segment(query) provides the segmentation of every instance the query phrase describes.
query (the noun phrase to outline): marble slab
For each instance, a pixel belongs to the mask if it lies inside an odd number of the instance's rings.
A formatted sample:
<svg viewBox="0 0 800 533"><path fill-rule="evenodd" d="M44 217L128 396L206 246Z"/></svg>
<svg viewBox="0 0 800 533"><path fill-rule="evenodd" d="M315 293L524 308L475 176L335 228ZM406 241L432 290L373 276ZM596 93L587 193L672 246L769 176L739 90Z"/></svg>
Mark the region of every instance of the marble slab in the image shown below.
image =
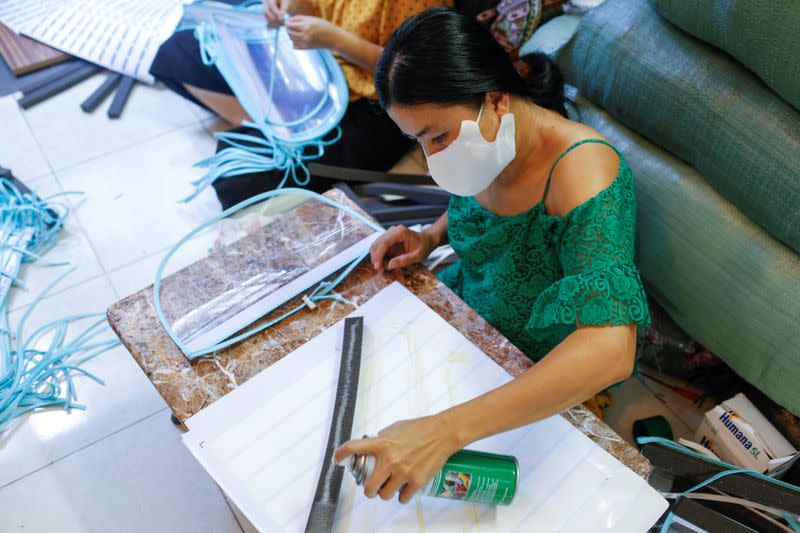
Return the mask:
<svg viewBox="0 0 800 533"><path fill-rule="evenodd" d="M350 306L336 301L322 301L315 310L305 309L286 320L218 353L214 358L189 361L172 341L157 319L153 305L153 292L150 286L112 305L108 311L109 322L131 354L177 417L182 422L337 322L353 310ZM336 290L346 299L356 303L363 302L394 281L400 282L514 377L534 364L425 268L418 266L386 274L379 274L365 261ZM197 276L198 272L230 272L231 277L248 268L257 251L252 248L254 239L245 237L165 279L163 284L191 299L192 295L207 290L205 276ZM647 478L652 468L648 460L584 407L578 406L562 413L564 417L612 455L638 474ZM301 206L282 215L277 225L294 228L292 238L311 243L320 226L309 220L322 214ZM284 249L287 259L297 254L275 233L271 238L258 237L259 247L269 253L271 263L279 260ZM300 303L296 297L261 320L279 316ZM341 192L332 189L327 196L357 209Z"/></svg>

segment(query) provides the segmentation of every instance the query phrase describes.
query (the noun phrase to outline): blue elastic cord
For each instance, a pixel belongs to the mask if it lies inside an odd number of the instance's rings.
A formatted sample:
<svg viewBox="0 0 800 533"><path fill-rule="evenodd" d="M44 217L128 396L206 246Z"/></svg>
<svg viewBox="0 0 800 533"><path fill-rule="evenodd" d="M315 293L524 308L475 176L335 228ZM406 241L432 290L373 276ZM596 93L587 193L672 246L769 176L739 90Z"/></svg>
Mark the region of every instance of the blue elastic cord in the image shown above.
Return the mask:
<svg viewBox="0 0 800 533"><path fill-rule="evenodd" d="M298 306L277 318L248 331L206 349L192 352L175 333L165 317L161 303L160 289L163 272L168 262L178 249L196 235L214 223L254 204L273 197L293 194L315 199L336 208L357 219L377 232L383 233L384 229L373 221L365 217L360 213L327 197L305 189L285 188L265 192L250 198L234 206L205 222L187 234L171 247L159 265L153 287L153 301L157 317L170 337L186 356L192 359L213 353L243 340L291 316L304 308L305 304ZM336 286L349 275L368 254L368 252L353 260L334 280L327 282L323 281L307 295L308 300L315 302L326 299L332 299L345 303L350 303L333 292ZM271 311L267 310L262 316Z"/></svg>
<svg viewBox="0 0 800 533"><path fill-rule="evenodd" d="M194 29L194 35L198 42L201 60L205 66L212 67L215 65L217 57L219 51L220 41L219 37L213 26L213 23L204 22Z"/></svg>
<svg viewBox="0 0 800 533"><path fill-rule="evenodd" d="M800 523L796 516L784 510L782 514L784 519L792 530L796 532L800 532Z"/></svg>
<svg viewBox="0 0 800 533"><path fill-rule="evenodd" d="M729 463L715 460L692 450L673 441L659 437L639 437L636 442L641 445L650 444L656 444L671 448L686 454L725 468L726 470L718 473L698 484L681 493L678 498L696 491L709 485L717 480L730 475L739 474L747 475L758 479L767 481L792 490L800 494L800 490L795 486L770 477L758 472L748 469L743 469ZM674 519L674 514L670 511L667 515L663 524L660 530L663 533L667 532Z"/></svg>
<svg viewBox="0 0 800 533"><path fill-rule="evenodd" d="M270 67L270 81L267 91L269 106L262 124L245 121L242 125L256 129L261 132L262 136L230 132L215 133L217 138L230 145L213 156L199 162L195 166L210 169L204 176L192 182L196 190L180 201L185 203L190 201L217 179L275 170L285 172L276 189L284 188L290 177L297 187L306 186L310 181L311 175L306 163L322 157L326 147L340 140L343 131L337 125L333 137L326 139L328 133L302 143L295 143L278 139L274 134L275 128L298 126L312 118L328 103L330 96L327 90L316 105L302 117L288 122L271 121L268 117L272 111L279 40L280 27L274 31L274 48L276 57ZM203 63L210 66L215 64L219 54L220 40L213 23L203 23L196 28L194 34L198 41Z"/></svg>
<svg viewBox="0 0 800 533"><path fill-rule="evenodd" d="M119 343L117 338L97 341L96 336L109 331L104 313L89 313L70 316L44 324L25 338L24 331L30 315L57 283L75 269L71 268L62 273L43 290L25 310L17 326L13 331L9 325L7 291L2 291L0 303L0 435L19 416L38 409L50 407L84 409L83 405L76 403L77 397L72 375L76 372L102 384L101 380L78 366ZM30 194L23 194L8 180L0 178L0 255L3 259L2 276L17 281L22 262L37 260L53 246L69 210L67 205L54 199L69 193L55 195L43 201ZM72 339L66 339L70 323L94 317L93 323ZM65 263L49 263L56 266Z"/></svg>
<svg viewBox="0 0 800 533"><path fill-rule="evenodd" d="M260 136L229 132L218 133L217 137L232 146L222 150L211 157L196 163L196 167L205 167L210 169L203 177L192 182L196 189L180 202L189 202L218 178L226 178L244 174L280 170L285 172L276 190L284 187L290 177L299 188L310 183L311 174L306 163L322 157L326 147L341 139L342 131L338 125L334 130L333 137L299 145L279 141L273 138L269 139ZM257 126L252 123L244 122L245 126Z"/></svg>

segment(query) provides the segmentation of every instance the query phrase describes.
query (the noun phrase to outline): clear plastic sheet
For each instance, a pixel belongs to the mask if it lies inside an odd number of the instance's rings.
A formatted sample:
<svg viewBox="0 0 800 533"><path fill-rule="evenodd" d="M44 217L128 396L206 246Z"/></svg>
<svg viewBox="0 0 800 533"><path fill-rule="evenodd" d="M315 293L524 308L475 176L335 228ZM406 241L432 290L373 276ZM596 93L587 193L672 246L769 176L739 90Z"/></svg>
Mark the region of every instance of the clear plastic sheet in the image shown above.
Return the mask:
<svg viewBox="0 0 800 533"><path fill-rule="evenodd" d="M196 239L208 239L208 230L216 235L217 249L206 257L184 268L180 276L172 275L162 280L159 292L164 318L180 341L194 354L244 330L267 313L300 294L308 294L324 280L341 271L366 252L378 234L364 222L352 215L320 200L303 196L288 189L281 196L249 207L198 235ZM196 245L189 240L181 248L196 249ZM236 240L236 248L227 245ZM307 305L313 308L315 303L308 301Z"/></svg>
<svg viewBox="0 0 800 533"><path fill-rule="evenodd" d="M340 122L348 103L349 91L341 69L329 50L296 50L284 27L267 28L261 4L243 7L208 1L201 1L185 6L181 29L194 29L204 55L204 59L215 64L255 123L282 141L298 144L314 141L324 136Z"/></svg>

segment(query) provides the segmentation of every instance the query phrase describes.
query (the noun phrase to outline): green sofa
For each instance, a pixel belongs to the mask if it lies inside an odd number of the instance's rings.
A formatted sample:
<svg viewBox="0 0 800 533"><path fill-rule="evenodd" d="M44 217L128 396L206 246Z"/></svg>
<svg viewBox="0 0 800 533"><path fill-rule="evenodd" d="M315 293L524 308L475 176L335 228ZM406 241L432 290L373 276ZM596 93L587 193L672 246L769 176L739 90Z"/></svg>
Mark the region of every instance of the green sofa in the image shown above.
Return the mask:
<svg viewBox="0 0 800 533"><path fill-rule="evenodd" d="M800 39L786 39L781 29L788 19L800 21L800 3L795 0L709 2L690 0L609 0L584 15L571 41L558 52L557 60L568 83L578 88L575 118L599 130L622 150L636 177L639 214L638 257L641 274L650 292L679 325L729 364L737 373L795 414L800 416L800 111L794 107L800 99L800 75L795 67L800 56ZM768 57L758 61L759 50ZM740 40L753 39L752 47Z"/></svg>

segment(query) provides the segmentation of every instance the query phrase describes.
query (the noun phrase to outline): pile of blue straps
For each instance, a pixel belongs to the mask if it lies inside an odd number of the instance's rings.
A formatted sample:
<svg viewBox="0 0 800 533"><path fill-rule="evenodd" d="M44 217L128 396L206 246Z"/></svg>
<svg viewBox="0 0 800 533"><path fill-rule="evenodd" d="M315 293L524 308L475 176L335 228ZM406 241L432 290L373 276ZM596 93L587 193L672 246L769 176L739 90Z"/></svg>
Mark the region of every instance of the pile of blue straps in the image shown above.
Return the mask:
<svg viewBox="0 0 800 533"><path fill-rule="evenodd" d="M24 310L18 310L23 314L14 326L10 325L8 296L14 285L25 289L19 274L26 263L35 262L49 266L64 266L68 264L47 262L41 258L53 246L70 208L63 200L64 195L77 193L60 193L43 201L31 193L23 193L8 179L0 177L0 437L16 418L31 411L44 408L85 409L78 401L74 380L74 374L82 375L100 384L102 380L80 367L86 361L119 344L119 340L106 335L109 329L104 313L83 313L54 320L35 328L32 332L26 332L28 321L45 296L75 268L70 268L55 277Z"/></svg>

